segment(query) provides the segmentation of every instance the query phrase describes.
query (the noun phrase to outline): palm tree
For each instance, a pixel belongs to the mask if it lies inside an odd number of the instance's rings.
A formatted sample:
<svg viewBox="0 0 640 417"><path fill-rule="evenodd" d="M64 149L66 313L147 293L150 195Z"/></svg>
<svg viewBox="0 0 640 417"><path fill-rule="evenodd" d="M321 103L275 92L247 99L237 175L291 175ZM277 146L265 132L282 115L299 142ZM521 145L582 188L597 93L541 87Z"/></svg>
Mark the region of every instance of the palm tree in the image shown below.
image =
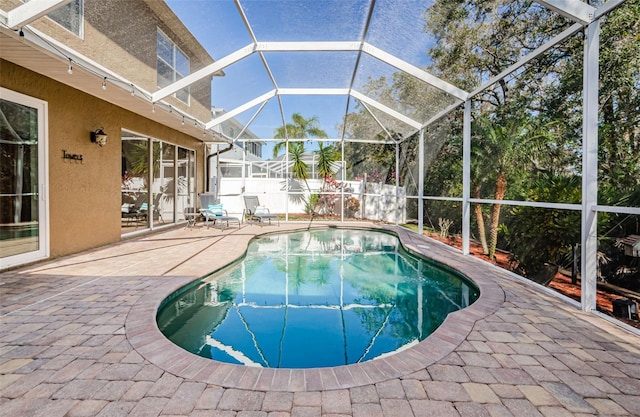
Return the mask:
<svg viewBox="0 0 640 417"><path fill-rule="evenodd" d="M525 115L504 117L500 121L492 120L486 117L479 117L476 121L475 125L477 137L472 144L472 153L479 157L473 167L478 175L473 191L474 197L478 197L479 187L478 181L482 182L486 178L494 178L494 194L493 199L499 201L504 199L507 190L508 180L521 166L525 156L533 150L533 139L539 136L535 134L529 118ZM494 203L491 208L491 217L489 227L488 254L490 259L494 258L497 244L498 230L500 219L501 203ZM483 225L482 213L476 205L476 212L479 228ZM478 163L483 163L482 168Z"/></svg>
<svg viewBox="0 0 640 417"><path fill-rule="evenodd" d="M286 140L276 143L273 150L273 157L276 158L286 146L287 151L289 155L289 160L293 163L292 168L292 173L294 178L303 180L306 186L307 190L311 190L307 182L308 176L308 165L303 159L305 152L304 142L290 142L288 138L303 139L311 137L320 138L327 138L327 133L318 127L318 118L314 116L308 119L305 118L298 113L292 114L292 122L280 127L275 130L274 138ZM305 206L310 205L306 202L304 197L297 197L305 203ZM290 182L287 187L293 187Z"/></svg>
<svg viewBox="0 0 640 417"><path fill-rule="evenodd" d="M324 146L323 142L319 142L319 149L313 152L317 155L317 166L318 174L324 181L326 178L334 175L336 171L335 163L339 158L339 153L336 147L332 145Z"/></svg>
<svg viewBox="0 0 640 417"><path fill-rule="evenodd" d="M274 138L279 139L287 139L292 138L296 139L317 138L328 138L327 133L318 127L319 121L316 116L307 119L298 113L294 113L292 116L292 123L288 123L284 126L278 127L275 131ZM288 142L286 141L276 143L273 152L273 157L276 158ZM289 142L289 147L291 147L291 142Z"/></svg>
<svg viewBox="0 0 640 417"><path fill-rule="evenodd" d="M314 151L314 152L317 157L317 165L318 175L322 180L321 192L329 190L328 183L331 178L332 178L336 171L335 163L340 157L337 148L332 145L324 146L323 142L319 142L319 149ZM317 206L321 203L324 205L329 204L333 204L331 198L327 199L327 197L320 195L310 209L312 214L316 212Z"/></svg>
<svg viewBox="0 0 640 417"><path fill-rule="evenodd" d="M279 139L285 139L285 141L276 143L273 150L273 157L276 158L286 146L287 151L290 155L290 159L293 163L292 171L295 178L301 179L307 182L308 174L308 166L302 159L305 152L304 142L290 142L288 138L303 139L312 137L319 138L327 138L327 133L318 127L319 120L316 116L307 119L295 112L292 116L292 122L280 127L275 130L274 138Z"/></svg>

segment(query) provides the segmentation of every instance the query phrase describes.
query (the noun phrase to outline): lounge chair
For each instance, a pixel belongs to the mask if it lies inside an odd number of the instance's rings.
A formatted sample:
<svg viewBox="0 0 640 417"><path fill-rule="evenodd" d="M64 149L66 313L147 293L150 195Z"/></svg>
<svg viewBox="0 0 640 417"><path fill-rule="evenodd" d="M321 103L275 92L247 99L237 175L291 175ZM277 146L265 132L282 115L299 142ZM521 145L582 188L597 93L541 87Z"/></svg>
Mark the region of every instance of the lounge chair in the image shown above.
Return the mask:
<svg viewBox="0 0 640 417"><path fill-rule="evenodd" d="M240 219L236 217L229 216L226 210L224 210L222 204L214 204L212 205L208 205L207 208L201 208L200 211L205 220L205 226L209 229L209 222L211 222L215 225L219 221L221 231L224 230L225 222L228 228L230 222L235 222L238 224L238 228L240 228Z"/></svg>
<svg viewBox="0 0 640 417"><path fill-rule="evenodd" d="M183 212L184 218L187 222L185 226L185 228L194 227L196 224L198 217L198 213L195 209L194 207L185 207Z"/></svg>
<svg viewBox="0 0 640 417"><path fill-rule="evenodd" d="M158 192L154 197L154 201L151 207L152 214L153 216L153 220L158 220L163 223L165 223L161 213L160 208L160 200L163 194ZM148 203L144 201L140 206L138 211L146 216L149 212Z"/></svg>
<svg viewBox="0 0 640 417"><path fill-rule="evenodd" d="M136 208L134 203L124 203L121 207L121 214L122 224L125 226L131 226L131 222L137 227L140 222L144 222L146 219L146 213L142 213Z"/></svg>
<svg viewBox="0 0 640 417"><path fill-rule="evenodd" d="M277 215L271 214L269 209L265 206L261 206L259 202L258 196L244 196L245 210L244 216L249 223L258 222L261 226L265 220L268 220L270 225L272 220L276 220L279 227L279 219Z"/></svg>

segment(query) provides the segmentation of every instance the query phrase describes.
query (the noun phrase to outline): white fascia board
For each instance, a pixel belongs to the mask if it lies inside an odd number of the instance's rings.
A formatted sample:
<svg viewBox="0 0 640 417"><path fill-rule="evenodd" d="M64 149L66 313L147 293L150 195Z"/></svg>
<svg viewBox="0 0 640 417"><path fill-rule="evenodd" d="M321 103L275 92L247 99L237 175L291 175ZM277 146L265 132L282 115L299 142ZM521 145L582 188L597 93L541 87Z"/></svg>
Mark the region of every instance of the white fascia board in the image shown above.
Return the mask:
<svg viewBox="0 0 640 417"><path fill-rule="evenodd" d="M215 126L221 123L234 117L239 114L276 96L276 89L262 95L228 112L221 116L210 121L205 124L205 129L210 129Z"/></svg>
<svg viewBox="0 0 640 417"><path fill-rule="evenodd" d="M558 13L563 16L572 20L575 22L586 24L590 23L593 19L595 14L596 8L579 0L534 0L545 7Z"/></svg>
<svg viewBox="0 0 640 417"><path fill-rule="evenodd" d="M390 108L355 90L352 90L350 94L353 97L391 116L416 129L420 129L422 124Z"/></svg>
<svg viewBox="0 0 640 417"><path fill-rule="evenodd" d="M7 25L12 29L17 29L30 23L64 5L74 0L38 0L36 1L30 1L23 4L8 12L7 15Z"/></svg>
<svg viewBox="0 0 640 417"><path fill-rule="evenodd" d="M432 75L427 72L392 55L370 44L364 43L362 51L394 67L423 81L446 93L451 95L463 101L468 98L469 93L439 78Z"/></svg>
<svg viewBox="0 0 640 417"><path fill-rule="evenodd" d="M337 41L333 42L328 41L326 42L258 42L256 45L256 51L261 52L290 52L313 51L321 51L325 52L332 51L359 51L361 47L360 42L341 42Z"/></svg>
<svg viewBox="0 0 640 417"><path fill-rule="evenodd" d="M471 92L469 97L472 97L490 87L500 80L518 69L561 42L583 29L584 26L580 23L576 23L571 26L530 53L498 74L482 85Z"/></svg>
<svg viewBox="0 0 640 417"><path fill-rule="evenodd" d="M279 88L276 92L280 95L349 95L349 89L345 88Z"/></svg>
<svg viewBox="0 0 640 417"><path fill-rule="evenodd" d="M171 84L170 85L159 90L152 95L151 101L156 102L182 89L231 65L243 59L252 54L255 50L255 44L250 44L242 48L203 68L190 74L182 79Z"/></svg>

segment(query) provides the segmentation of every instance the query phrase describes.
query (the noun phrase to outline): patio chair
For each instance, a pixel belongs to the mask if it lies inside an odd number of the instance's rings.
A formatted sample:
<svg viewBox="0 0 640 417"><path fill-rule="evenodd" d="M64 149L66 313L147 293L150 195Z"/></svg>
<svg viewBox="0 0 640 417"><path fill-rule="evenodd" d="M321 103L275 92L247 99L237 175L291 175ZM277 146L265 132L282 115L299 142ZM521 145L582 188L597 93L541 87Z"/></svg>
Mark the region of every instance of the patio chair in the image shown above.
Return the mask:
<svg viewBox="0 0 640 417"><path fill-rule="evenodd" d="M154 197L154 201L151 207L152 215L154 220L158 220L164 224L164 220L162 214L160 210L160 200L163 194L158 192ZM139 212L145 215L148 215L149 210L147 202L144 202L140 205Z"/></svg>
<svg viewBox="0 0 640 417"><path fill-rule="evenodd" d="M193 228L196 224L198 216L198 212L196 211L194 207L185 207L183 212L184 218L185 219L187 223L186 222L185 228Z"/></svg>
<svg viewBox="0 0 640 417"><path fill-rule="evenodd" d="M265 206L260 205L258 196L244 196L245 209L244 216L246 218L248 223L257 222L262 226L265 220L268 220L271 225L272 220L276 220L279 227L279 219L277 215L271 214L269 209Z"/></svg>
<svg viewBox="0 0 640 417"><path fill-rule="evenodd" d="M121 207L121 221L123 226L129 227L133 223L137 228L140 222L144 222L146 219L146 213L142 213L136 208L134 203L124 203Z"/></svg>
<svg viewBox="0 0 640 417"><path fill-rule="evenodd" d="M238 229L240 229L240 219L236 217L229 216L226 210L224 210L222 204L214 204L212 205L208 205L206 209L201 208L200 211L205 220L205 226L209 227L209 222L211 222L215 225L219 221L221 231L224 230L225 222L228 228L230 222L236 222L238 225Z"/></svg>

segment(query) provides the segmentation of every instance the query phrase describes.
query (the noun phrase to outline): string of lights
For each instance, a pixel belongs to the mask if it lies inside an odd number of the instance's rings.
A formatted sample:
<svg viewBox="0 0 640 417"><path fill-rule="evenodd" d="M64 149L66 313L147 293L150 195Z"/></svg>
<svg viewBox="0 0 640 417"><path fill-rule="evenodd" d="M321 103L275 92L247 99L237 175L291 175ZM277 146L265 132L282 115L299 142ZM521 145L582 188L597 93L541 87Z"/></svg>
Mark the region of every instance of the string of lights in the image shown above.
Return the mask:
<svg viewBox="0 0 640 417"><path fill-rule="evenodd" d="M131 82L116 78L100 72L93 68L73 58L33 30L28 25L17 29L12 29L3 22L0 22L0 25L6 28L18 33L21 38L31 37L36 38L66 61L67 65L67 73L72 76L75 69L80 69L97 77L102 89L106 91L109 85L114 85L124 90L129 92L132 96L136 96L150 103L152 113L156 113L156 110L163 110L168 113L181 120L181 125L184 126L186 122L192 122L196 128L202 128L204 137L209 133L214 133L207 129L205 123L199 121L195 118L177 109L172 105L163 101L153 102L151 95Z"/></svg>

